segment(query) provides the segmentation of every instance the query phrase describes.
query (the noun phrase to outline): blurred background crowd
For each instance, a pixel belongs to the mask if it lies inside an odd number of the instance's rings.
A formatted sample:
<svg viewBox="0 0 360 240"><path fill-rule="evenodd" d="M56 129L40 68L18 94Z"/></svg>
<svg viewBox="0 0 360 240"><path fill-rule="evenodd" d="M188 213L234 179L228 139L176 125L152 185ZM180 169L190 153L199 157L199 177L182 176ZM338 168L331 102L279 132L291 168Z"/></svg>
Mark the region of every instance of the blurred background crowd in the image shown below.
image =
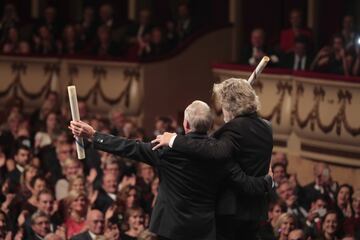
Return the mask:
<svg viewBox="0 0 360 240"><path fill-rule="evenodd" d="M181 2L177 5L175 13L159 20L153 13L152 8L142 8L138 11L136 20L120 20L119 12L110 4L106 3L102 4L86 5L83 9L81 20L77 22L68 22L58 17L57 8L52 5L47 6L43 11L40 18L27 21L22 20L15 6L11 3L4 6L0 26L0 49L2 54L39 55L88 56L108 58L112 57L127 60L155 60L172 52L188 38L210 26L200 20L187 2ZM250 37L241 49L241 58L240 63L255 66L264 55L270 55L272 62L271 66L296 70L316 71L351 76L360 76L360 39L352 15L343 16L342 22L333 28L333 36L328 40L326 45L317 48L314 43L314 34L312 30L306 27L302 10L298 9L291 9L288 14L287 27L281 30L279 34L275 32L266 32L261 26L251 30Z"/></svg>

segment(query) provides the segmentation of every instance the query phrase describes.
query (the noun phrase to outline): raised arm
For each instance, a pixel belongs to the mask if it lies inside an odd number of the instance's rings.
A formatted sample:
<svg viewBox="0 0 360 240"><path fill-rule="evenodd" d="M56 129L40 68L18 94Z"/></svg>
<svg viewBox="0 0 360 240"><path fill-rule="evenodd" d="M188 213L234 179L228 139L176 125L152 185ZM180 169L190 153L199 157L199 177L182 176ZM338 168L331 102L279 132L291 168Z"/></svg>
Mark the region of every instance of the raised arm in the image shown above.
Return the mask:
<svg viewBox="0 0 360 240"><path fill-rule="evenodd" d="M118 137L106 134L101 134L103 133L96 132L92 140L94 148L100 150L131 159L149 164L150 165L156 165L158 162L158 151L152 151L150 143L146 143L135 140L129 140L122 137Z"/></svg>
<svg viewBox="0 0 360 240"><path fill-rule="evenodd" d="M80 121L72 121L70 127L74 136L86 138L92 141L94 148L117 155L146 163L150 165L155 165L159 162L158 151L152 151L150 143L145 143L138 141L134 140L130 140L123 138L97 132L88 124Z"/></svg>

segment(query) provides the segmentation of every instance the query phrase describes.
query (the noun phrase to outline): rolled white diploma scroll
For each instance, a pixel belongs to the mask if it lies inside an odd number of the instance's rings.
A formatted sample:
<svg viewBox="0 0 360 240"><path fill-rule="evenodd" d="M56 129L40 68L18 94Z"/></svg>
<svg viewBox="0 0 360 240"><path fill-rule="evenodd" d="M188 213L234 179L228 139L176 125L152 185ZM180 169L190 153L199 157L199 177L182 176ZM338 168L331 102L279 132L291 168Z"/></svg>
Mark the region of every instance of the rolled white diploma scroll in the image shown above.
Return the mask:
<svg viewBox="0 0 360 240"><path fill-rule="evenodd" d="M267 56L264 56L251 75L248 80L248 81L250 84L251 85L257 78L261 73L270 60L271 59Z"/></svg>
<svg viewBox="0 0 360 240"><path fill-rule="evenodd" d="M72 119L75 121L81 120L80 119L78 104L76 91L76 87L74 86L68 86L68 90L69 100L71 111ZM83 159L85 158L85 154L83 138L81 138L75 137L76 141L76 146L78 159Z"/></svg>

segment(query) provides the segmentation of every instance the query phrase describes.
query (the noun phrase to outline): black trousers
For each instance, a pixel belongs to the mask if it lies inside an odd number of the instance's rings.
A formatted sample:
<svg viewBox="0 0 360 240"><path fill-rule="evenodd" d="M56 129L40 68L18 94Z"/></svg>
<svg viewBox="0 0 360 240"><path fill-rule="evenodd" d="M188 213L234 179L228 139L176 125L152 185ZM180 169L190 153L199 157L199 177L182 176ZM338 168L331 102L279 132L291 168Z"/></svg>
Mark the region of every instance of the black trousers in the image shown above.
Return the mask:
<svg viewBox="0 0 360 240"><path fill-rule="evenodd" d="M216 228L217 240L256 240L256 234L258 227L258 222L252 221L248 221L238 220L236 219L232 216L216 216Z"/></svg>

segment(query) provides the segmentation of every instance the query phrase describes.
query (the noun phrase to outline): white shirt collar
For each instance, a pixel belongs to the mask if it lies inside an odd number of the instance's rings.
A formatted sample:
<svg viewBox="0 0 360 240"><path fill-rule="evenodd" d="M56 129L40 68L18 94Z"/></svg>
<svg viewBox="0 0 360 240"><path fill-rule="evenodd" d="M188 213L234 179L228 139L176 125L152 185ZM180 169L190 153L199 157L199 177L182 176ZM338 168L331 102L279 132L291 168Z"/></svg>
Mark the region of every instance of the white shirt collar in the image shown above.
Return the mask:
<svg viewBox="0 0 360 240"><path fill-rule="evenodd" d="M23 167L18 164L17 163L16 167L22 174L24 171L24 167Z"/></svg>
<svg viewBox="0 0 360 240"><path fill-rule="evenodd" d="M115 201L117 198L116 194L111 193L107 193L110 198Z"/></svg>

